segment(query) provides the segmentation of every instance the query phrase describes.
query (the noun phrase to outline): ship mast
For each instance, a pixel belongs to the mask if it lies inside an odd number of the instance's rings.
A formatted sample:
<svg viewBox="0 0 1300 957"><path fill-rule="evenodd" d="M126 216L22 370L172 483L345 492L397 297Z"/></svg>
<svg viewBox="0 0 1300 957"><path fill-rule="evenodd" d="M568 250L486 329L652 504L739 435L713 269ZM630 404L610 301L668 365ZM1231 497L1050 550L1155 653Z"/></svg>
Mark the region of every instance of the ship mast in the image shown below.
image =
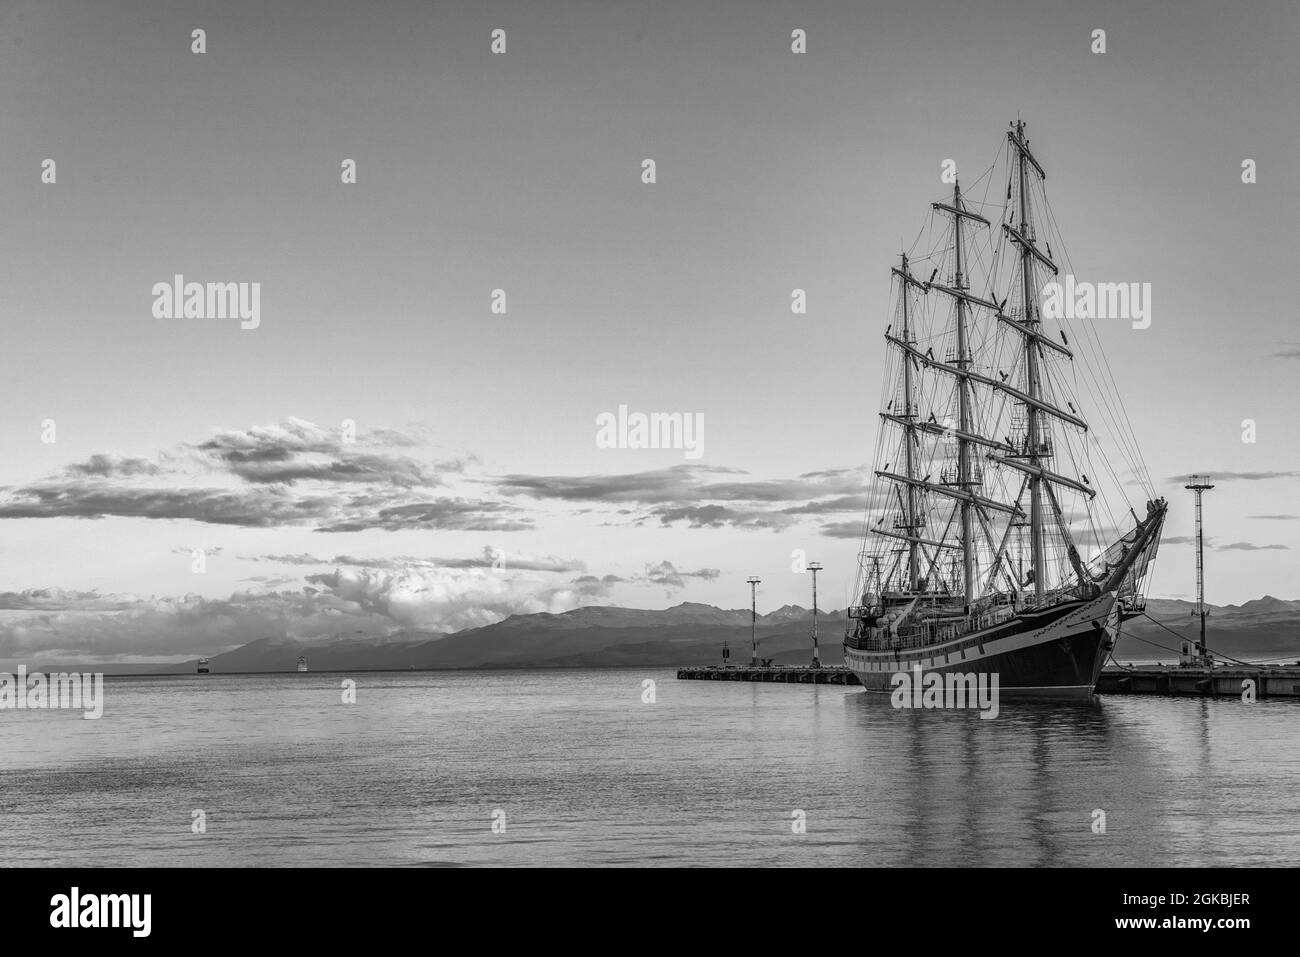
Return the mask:
<svg viewBox="0 0 1300 957"><path fill-rule="evenodd" d="M920 526L917 520L916 500L917 488L913 483L916 479L914 447L916 443L914 396L912 376L913 359L905 353L902 358L904 374L904 408L902 414L904 419L905 473L908 479L906 495L907 504L905 533L908 537L908 591L914 593L918 590L919 568L918 554ZM909 285L911 281L907 256L904 252L901 256L902 298L902 339L911 344L909 301Z"/></svg>
<svg viewBox="0 0 1300 957"><path fill-rule="evenodd" d="M957 352L953 365L943 365L940 369L953 375L957 382L958 412L958 426L956 430L958 470L955 482L944 481L944 485L955 485L959 491L960 545L962 556L962 593L967 604L975 599L975 563L976 551L973 530L974 505L982 502L973 491L974 482L971 466L971 448L974 443L997 446L1001 445L976 435L972 427L970 382L981 377L972 374L966 310L968 304L984 306L996 310L997 306L969 293L965 273L962 221L968 219L988 227L988 220L965 209L959 182L954 184L953 204L933 203L932 208L953 216L955 260L952 288L927 283L927 287L949 294L955 300Z"/></svg>
<svg viewBox="0 0 1300 957"><path fill-rule="evenodd" d="M957 367L963 374L958 379L959 428L958 443L958 487L964 492L970 493L972 485L970 470L970 440L966 437L972 433L970 418L970 385L966 373L970 364L964 299L957 297L956 302ZM960 502L963 597L968 604L974 599L974 565L972 523L972 503L968 497ZM963 273L962 208L960 185L955 182L953 206L957 212L954 216L955 248L955 266L954 287L961 292L966 289Z"/></svg>
<svg viewBox="0 0 1300 957"><path fill-rule="evenodd" d="M1033 334L1023 336L1023 354L1026 362L1028 402L1024 403L1027 420L1028 463L1034 470L1029 473L1031 566L1035 601L1041 601L1044 594L1044 553L1042 503L1042 449L1039 414L1035 401L1041 401L1041 382L1037 351ZM1037 334L1039 322L1034 307L1034 293L1032 275L1032 237L1028 227L1027 163L1032 160L1024 135L1024 121L1017 121L1015 132L1007 135L1018 152L1019 214L1019 229L1025 241L1020 243L1023 314L1023 323L1028 333ZM1034 165L1041 173L1041 168L1034 160Z"/></svg>

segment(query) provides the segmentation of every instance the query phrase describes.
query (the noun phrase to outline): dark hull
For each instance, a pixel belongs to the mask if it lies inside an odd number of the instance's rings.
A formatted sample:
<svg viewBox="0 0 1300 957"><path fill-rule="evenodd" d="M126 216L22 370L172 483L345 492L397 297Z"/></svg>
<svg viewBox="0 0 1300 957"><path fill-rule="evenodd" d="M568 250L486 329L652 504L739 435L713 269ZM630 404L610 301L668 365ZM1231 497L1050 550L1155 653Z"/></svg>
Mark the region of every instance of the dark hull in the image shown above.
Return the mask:
<svg viewBox="0 0 1300 957"><path fill-rule="evenodd" d="M911 673L917 664L925 672L997 675L1001 696L1091 697L1106 656L1114 641L1117 621L1112 594L1091 601L1073 603L1036 614L1019 616L983 633L953 641L905 651L866 651L845 647L845 663L856 673L867 692L892 692L895 673Z"/></svg>

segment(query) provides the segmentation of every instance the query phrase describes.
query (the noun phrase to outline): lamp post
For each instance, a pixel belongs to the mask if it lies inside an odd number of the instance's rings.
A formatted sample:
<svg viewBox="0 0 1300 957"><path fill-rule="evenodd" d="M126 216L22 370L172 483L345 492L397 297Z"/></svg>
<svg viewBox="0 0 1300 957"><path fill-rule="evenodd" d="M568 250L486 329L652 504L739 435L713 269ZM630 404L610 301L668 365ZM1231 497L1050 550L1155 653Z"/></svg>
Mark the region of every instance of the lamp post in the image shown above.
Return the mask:
<svg viewBox="0 0 1300 957"><path fill-rule="evenodd" d="M812 667L817 668L821 666L819 658L817 627L817 572L823 568L820 562L809 562L806 567L813 575L813 625L812 632L813 650Z"/></svg>
<svg viewBox="0 0 1300 957"><path fill-rule="evenodd" d="M758 661L756 635L756 585L761 583L761 579L752 576L747 579L747 583L751 584L751 667L757 667Z"/></svg>

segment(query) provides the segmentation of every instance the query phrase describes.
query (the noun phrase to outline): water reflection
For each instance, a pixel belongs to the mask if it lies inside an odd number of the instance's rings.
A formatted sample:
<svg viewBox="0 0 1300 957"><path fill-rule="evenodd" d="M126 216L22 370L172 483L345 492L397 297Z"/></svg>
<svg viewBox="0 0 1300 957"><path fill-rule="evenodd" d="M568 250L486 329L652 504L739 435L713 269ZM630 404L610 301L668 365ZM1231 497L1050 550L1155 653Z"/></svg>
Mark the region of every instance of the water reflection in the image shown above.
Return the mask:
<svg viewBox="0 0 1300 957"><path fill-rule="evenodd" d="M1109 827L1117 814L1122 822L1130 795L1151 781L1160 761L1128 722L1114 720L1104 701L1018 701L1003 704L997 719L981 719L975 710L894 709L887 696L861 693L844 699L845 731L863 781L888 781L886 805L871 808L872 829L895 827L899 854L890 864L1057 866L1067 864L1106 863L1115 846ZM1107 834L1093 833L1093 809L1107 812ZM1150 833L1139 840L1145 854L1158 851ZM864 836L863 851L876 846L883 835Z"/></svg>

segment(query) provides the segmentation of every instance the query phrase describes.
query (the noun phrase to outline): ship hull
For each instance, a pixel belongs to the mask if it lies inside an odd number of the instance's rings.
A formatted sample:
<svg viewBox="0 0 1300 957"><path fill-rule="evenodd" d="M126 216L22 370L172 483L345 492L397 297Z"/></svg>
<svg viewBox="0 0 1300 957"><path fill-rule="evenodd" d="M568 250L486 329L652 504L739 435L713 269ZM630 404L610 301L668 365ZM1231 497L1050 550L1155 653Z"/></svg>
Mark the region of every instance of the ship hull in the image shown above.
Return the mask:
<svg viewBox="0 0 1300 957"><path fill-rule="evenodd" d="M1017 616L987 630L918 649L871 651L845 647L845 664L854 672L867 692L890 693L895 688L894 675L901 673L913 674L918 664L923 672L997 675L1000 696L1089 698L1093 693L1105 658L1116 640L1119 618L1113 592L1087 601L1077 601Z"/></svg>

